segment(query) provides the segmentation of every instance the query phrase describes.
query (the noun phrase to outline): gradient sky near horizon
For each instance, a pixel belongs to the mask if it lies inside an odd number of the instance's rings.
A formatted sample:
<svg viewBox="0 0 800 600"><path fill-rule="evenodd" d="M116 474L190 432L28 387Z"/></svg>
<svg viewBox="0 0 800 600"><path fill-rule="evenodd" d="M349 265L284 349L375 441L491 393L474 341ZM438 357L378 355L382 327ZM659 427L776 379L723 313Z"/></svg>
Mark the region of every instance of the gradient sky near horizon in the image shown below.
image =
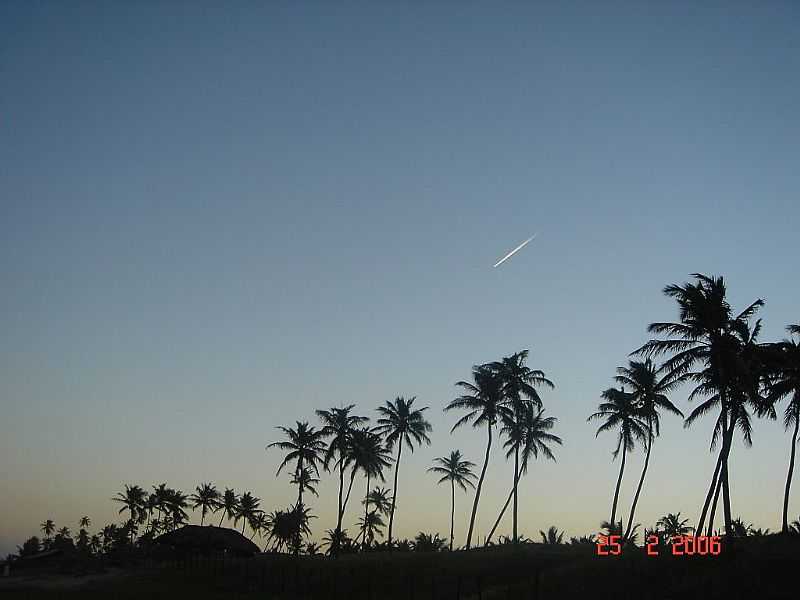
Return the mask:
<svg viewBox="0 0 800 600"><path fill-rule="evenodd" d="M676 306L660 290L696 271L725 275L734 307L765 298L763 340L783 338L785 324L798 322L797 224L800 219L800 6L791 2L570 2L544 3L266 2L4 2L0 14L0 554L10 552L49 518L74 530L85 513L99 526L120 518L109 498L128 482L148 486L164 481L188 491L204 480L256 493L266 510L287 506L295 495L286 476L274 477L281 455L263 447L279 437L274 427L314 418L314 409L353 403L365 414L398 395L417 396L433 426L432 445L403 456L395 529L400 537L449 529L449 492L424 469L455 447L479 464L486 433L465 429L449 434L456 417L441 411L474 365L530 347L532 366L543 369L558 387L542 395L564 441L556 463L536 462L521 485L521 530L530 537L554 523L572 535L594 532L608 515L618 464L611 461L613 435L596 436L587 418L627 354L647 340L647 323L677 318ZM709 451L710 419L686 431L677 419L665 418L636 520L649 525L669 511L695 520L715 461ZM778 528L790 440L779 422L757 422L753 448L734 447L731 487L735 514L762 527ZM511 470L496 445L475 531L487 534L511 484ZM315 537L335 523L335 482L326 475L313 506ZM620 510L626 517L642 457L635 453L623 484ZM457 543L463 543L470 497L458 495ZM496 270L493 263L536 231L538 238ZM795 489L790 515L800 515L800 489ZM345 524L352 528L359 514L352 502ZM684 390L673 401L688 412Z"/></svg>

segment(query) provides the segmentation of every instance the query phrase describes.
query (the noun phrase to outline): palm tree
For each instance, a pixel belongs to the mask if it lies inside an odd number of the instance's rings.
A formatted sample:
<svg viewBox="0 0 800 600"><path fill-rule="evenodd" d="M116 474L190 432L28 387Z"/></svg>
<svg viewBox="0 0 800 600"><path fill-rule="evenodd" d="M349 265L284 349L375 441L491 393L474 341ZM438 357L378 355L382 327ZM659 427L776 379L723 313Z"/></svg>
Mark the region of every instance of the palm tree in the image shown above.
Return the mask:
<svg viewBox="0 0 800 600"><path fill-rule="evenodd" d="M134 523L140 512L144 510L144 506L146 498L146 493L139 485L127 485L126 483L124 492L119 492L112 500L123 504L119 511L120 514L127 510L129 511L129 523ZM133 543L134 535L134 531L131 527L131 543Z"/></svg>
<svg viewBox="0 0 800 600"><path fill-rule="evenodd" d="M688 524L688 519L680 519L680 511L677 514L669 513L658 520L657 527L661 527L666 540L670 540L674 537L688 535L694 530Z"/></svg>
<svg viewBox="0 0 800 600"><path fill-rule="evenodd" d="M674 373L668 373L660 378L659 371L649 358L643 362L629 361L628 367L617 367L618 374L614 379L619 383L631 387L631 399L638 407L641 417L647 424L646 454L644 464L631 507L625 532L624 539L629 536L633 523L636 508L647 470L654 438L660 436L660 421L659 408L683 417L683 413L667 398L666 394L674 389L677 384Z"/></svg>
<svg viewBox="0 0 800 600"><path fill-rule="evenodd" d="M89 527L91 524L91 519L87 516L82 516L79 521L79 528L85 529Z"/></svg>
<svg viewBox="0 0 800 600"><path fill-rule="evenodd" d="M556 526L550 526L546 533L540 530L540 535L542 539L543 544L553 545L557 545L561 544L564 536L564 532L562 530L560 533Z"/></svg>
<svg viewBox="0 0 800 600"><path fill-rule="evenodd" d="M221 527L223 519L227 518L228 520L235 519L239 508L239 499L234 490L227 487L218 506L217 510L220 510L222 514L218 526Z"/></svg>
<svg viewBox="0 0 800 600"><path fill-rule="evenodd" d="M325 451L324 436L323 431L318 431L306 422L296 421L296 428L278 427L278 429L285 434L287 440L268 444L266 448L276 447L288 453L280 465L276 474L276 477L289 462L296 461L295 470L295 479L299 481L304 468L309 467L318 476L318 465L321 461L321 455ZM303 486L298 485L298 504L302 505Z"/></svg>
<svg viewBox="0 0 800 600"><path fill-rule="evenodd" d="M395 462L394 483L391 509L389 514L388 541L390 545L392 541L393 525L398 485L398 475L402 449L404 441L413 454L414 444L421 445L423 441L430 446L431 441L427 433L432 431L432 427L425 419L422 413L429 408L413 409L412 407L417 397L413 397L408 400L401 396L392 401L387 401L384 406L379 407L377 411L381 416L378 420L377 431L385 436L387 449L391 451L397 442L398 453Z"/></svg>
<svg viewBox="0 0 800 600"><path fill-rule="evenodd" d="M449 549L453 551L454 531L455 489L456 484L464 491L467 492L467 486L475 488L473 481L476 477L471 469L477 465L467 460L463 460L460 450L455 450L447 457L439 457L434 460L434 465L428 469L428 472L433 472L442 476L437 483L440 484L449 481L451 485L451 521Z"/></svg>
<svg viewBox="0 0 800 600"><path fill-rule="evenodd" d="M343 515L343 502L344 472L348 448L350 444L350 436L355 428L367 422L369 418L350 414L355 405L349 405L341 408L333 407L329 410L317 410L316 413L323 423L321 434L323 438L331 438L325 453L323 464L326 470L330 470L331 463L338 467L339 475L338 505L337 516L337 531L341 531L341 527Z"/></svg>
<svg viewBox="0 0 800 600"><path fill-rule="evenodd" d="M598 406L598 412L592 414L587 420L598 419L604 419L603 423L596 432L596 437L602 432L618 428L619 430L616 447L612 454L614 460L622 447L622 453L621 464L614 495L609 523L613 525L616 524L616 512L620 488L624 470L627 452L634 449L634 439L647 440L647 424L642 422L637 405L632 394L626 392L622 389L609 388L602 393L602 397L607 400Z"/></svg>
<svg viewBox="0 0 800 600"><path fill-rule="evenodd" d="M748 424L735 406L741 403L743 394L734 392L741 366L740 356L742 347L741 336L735 333L743 327L748 328L748 321L764 303L760 298L735 316L726 298L726 287L723 277L712 277L694 273L695 283L673 284L664 288L664 294L676 300L679 306L680 322L654 322L647 328L650 333L667 335L668 339L652 339L633 353L647 355L672 354L661 369L669 373L675 373L680 379L699 383L689 399L705 395L713 396L698 407L687 421L718 406L720 410L712 438L712 450L718 437L722 439L719 455L698 524L697 531L702 531L709 505L719 484L722 490L726 533L732 534L732 525L728 472L728 459L736 426L745 431ZM698 365L703 366L699 371L691 371ZM757 334L758 324L751 337Z"/></svg>
<svg viewBox="0 0 800 600"><path fill-rule="evenodd" d="M264 512L259 510L252 514L252 516L248 519L248 523L250 526L253 533L250 537L251 541L257 533L261 537L262 532L267 530L269 523L267 516Z"/></svg>
<svg viewBox="0 0 800 600"><path fill-rule="evenodd" d="M346 508L355 475L360 470L364 473L366 481L366 493L365 498L369 496L371 479L378 478L381 482L385 481L384 470L392 465L392 457L383 443L382 437L375 429L359 428L352 432L347 452L346 463L352 465L350 481L343 505L343 513ZM364 521L368 518L368 505L366 503Z"/></svg>
<svg viewBox="0 0 800 600"><path fill-rule="evenodd" d="M328 554L332 556L337 555L342 548L347 546L350 541L350 539L347 534L347 530L335 529L334 530L328 529L324 538L323 539L323 545L328 545Z"/></svg>
<svg viewBox="0 0 800 600"><path fill-rule="evenodd" d="M69 528L70 527L64 526L61 528L56 532L57 536L61 536L63 538L71 538L71 532Z"/></svg>
<svg viewBox="0 0 800 600"><path fill-rule="evenodd" d="M40 524L40 529L44 535L45 539L49 539L55 531L55 524L53 520L49 519Z"/></svg>
<svg viewBox="0 0 800 600"><path fill-rule="evenodd" d="M204 525L204 519L208 511L212 511L216 508L220 498L220 493L212 483L204 483L196 488L196 492L189 498L192 502L192 509L201 508L201 526Z"/></svg>
<svg viewBox="0 0 800 600"><path fill-rule="evenodd" d="M484 461L476 488L470 520L466 543L466 549L470 549L476 515L482 488L490 456L493 428L499 418L511 411L504 403L503 382L499 375L487 365L475 365L472 371L473 383L462 381L457 382L456 386L462 389L465 393L452 401L445 407L445 411L456 409L466 410L467 414L463 416L456 422L450 432L467 423L472 422L473 427L487 427L487 443Z"/></svg>
<svg viewBox="0 0 800 600"><path fill-rule="evenodd" d="M363 503L368 508L371 504L377 512L385 516L388 516L391 510L392 498L390 489L378 487L371 490L367 495Z"/></svg>
<svg viewBox="0 0 800 600"><path fill-rule="evenodd" d="M297 485L301 489L301 493L307 491L318 497L319 495L315 486L319 483L319 479L314 477L314 473L308 467L304 467L299 473L295 472L292 474L291 485Z"/></svg>
<svg viewBox="0 0 800 600"><path fill-rule="evenodd" d="M538 458L539 452L549 459L555 461L555 457L547 443L563 444L563 439L549 432L558 420L554 417L543 417L544 409L535 410L533 403L520 406L521 411L510 423L506 415L504 419L510 428L509 439L505 445L508 449L506 454L506 458L510 457L511 453L521 457L521 464L509 495L492 529L486 539L485 543L489 542L501 520L512 498L517 496L518 485L522 475L526 474L531 458ZM519 539L515 531L512 543L518 543Z"/></svg>
<svg viewBox="0 0 800 600"><path fill-rule="evenodd" d="M792 433L789 465L784 494L782 516L782 533L789 533L788 510L791 483L793 475L800 422L800 344L794 340L786 340L771 347L769 354L769 373L767 380L768 403L773 404L787 397L791 397L784 413L784 425L786 430L793 429ZM800 325L791 325L786 328L791 333L800 334Z"/></svg>
<svg viewBox="0 0 800 600"><path fill-rule="evenodd" d="M370 511L372 512L365 513L364 517L360 518L358 523L359 529L363 538L363 544L365 548L371 546L375 539L375 534L382 535L385 524L381 515L377 510Z"/></svg>
<svg viewBox="0 0 800 600"><path fill-rule="evenodd" d="M169 493L167 498L166 505L168 511L171 518L171 527L174 529L184 524L188 519L188 515L185 509L189 508L189 497L180 490L168 489Z"/></svg>
<svg viewBox="0 0 800 600"><path fill-rule="evenodd" d="M543 406L542 401L535 387L543 385L553 389L554 385L541 370L532 370L525 364L528 356L528 350L524 350L496 362L490 363L489 367L497 373L503 383L503 394L506 401L511 406L511 416L520 419L529 405L541 410ZM518 439L511 442L509 449L514 455L513 494L514 503L513 514L513 539L516 544L518 540L518 490L517 483L519 479L519 450L521 445ZM504 432L509 433L513 432L513 424L508 431L504 427Z"/></svg>
<svg viewBox="0 0 800 600"><path fill-rule="evenodd" d="M245 527L253 518L257 512L261 500L253 496L251 492L246 492L240 497L235 516L234 524L236 525L240 519L243 521L242 530L242 534L243 536Z"/></svg>

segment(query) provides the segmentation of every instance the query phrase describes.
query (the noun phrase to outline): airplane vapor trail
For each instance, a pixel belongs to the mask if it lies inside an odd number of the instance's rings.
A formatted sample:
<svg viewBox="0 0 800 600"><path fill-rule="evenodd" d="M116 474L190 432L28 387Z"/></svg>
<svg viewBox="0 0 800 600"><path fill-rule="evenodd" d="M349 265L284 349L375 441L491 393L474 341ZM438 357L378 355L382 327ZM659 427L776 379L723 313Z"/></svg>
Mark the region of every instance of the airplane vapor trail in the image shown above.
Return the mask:
<svg viewBox="0 0 800 600"><path fill-rule="evenodd" d="M520 250L535 238L537 234L535 233L534 235L522 242L522 243L512 250L492 266L495 268L502 264L504 262Z"/></svg>

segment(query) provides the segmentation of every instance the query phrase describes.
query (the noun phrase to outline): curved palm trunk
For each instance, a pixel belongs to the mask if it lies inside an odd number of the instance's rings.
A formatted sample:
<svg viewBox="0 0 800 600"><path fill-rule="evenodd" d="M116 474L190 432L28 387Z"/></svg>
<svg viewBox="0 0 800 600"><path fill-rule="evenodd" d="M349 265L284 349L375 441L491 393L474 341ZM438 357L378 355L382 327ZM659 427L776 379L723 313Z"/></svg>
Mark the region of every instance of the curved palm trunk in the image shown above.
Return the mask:
<svg viewBox="0 0 800 600"><path fill-rule="evenodd" d="M221 525L226 513L226 509L222 507L221 512L222 514L219 522L218 527L221 527Z"/></svg>
<svg viewBox="0 0 800 600"><path fill-rule="evenodd" d="M450 539L450 543L449 548L451 552L453 550L454 532L454 517L455 497L455 493L454 482L451 478L451 518Z"/></svg>
<svg viewBox="0 0 800 600"><path fill-rule="evenodd" d="M735 430L736 416L732 415L727 435L723 437L724 443L723 454L723 459L720 476L722 480L723 509L724 513L726 535L732 536L733 532L732 527L732 518L730 488L728 472L728 463L731 449L734 430Z"/></svg>
<svg viewBox="0 0 800 600"><path fill-rule="evenodd" d="M618 478L616 485L614 497L612 506L611 519L610 523L613 527L615 524L616 511L621 483L626 460L626 446L623 441L623 451L621 465Z"/></svg>
<svg viewBox="0 0 800 600"><path fill-rule="evenodd" d="M466 544L466 549L470 549L472 536L474 528L474 524L482 487L489 460L492 438L492 425L490 421L488 424L488 440L486 449L484 462L477 486L471 514L470 522Z"/></svg>
<svg viewBox="0 0 800 600"><path fill-rule="evenodd" d="M713 528L715 520L716 511L721 490L722 490L722 482L723 480L720 473L715 483L715 488L713 500L711 505L711 509L709 515L709 521L707 531L707 536L713 536Z"/></svg>
<svg viewBox="0 0 800 600"><path fill-rule="evenodd" d="M716 489L722 462L722 451L720 450L712 478L701 513L696 530L696 532L702 532L708 510Z"/></svg>
<svg viewBox="0 0 800 600"><path fill-rule="evenodd" d="M369 502L365 502L364 524L364 528L362 530L362 548L365 548L366 540L366 528L368 516L369 508ZM370 475L368 471L366 479L366 491L365 500L369 497L370 483Z"/></svg>
<svg viewBox="0 0 800 600"><path fill-rule="evenodd" d="M519 472L519 446L515 450L514 480L513 493L513 542L518 544L518 494Z"/></svg>
<svg viewBox="0 0 800 600"><path fill-rule="evenodd" d="M355 474L356 476L356 467L353 467L349 483L348 488L344 501L342 505L342 520L350 496L353 485Z"/></svg>
<svg viewBox="0 0 800 600"><path fill-rule="evenodd" d="M204 518L206 513L206 509L204 506L201 512L201 526L203 526L204 522Z"/></svg>
<svg viewBox="0 0 800 600"><path fill-rule="evenodd" d="M627 539L629 537L634 519L634 515L647 470L653 441L652 430L652 422L650 422L649 426L647 450L641 475L637 487L631 508L627 525L623 539Z"/></svg>
<svg viewBox="0 0 800 600"><path fill-rule="evenodd" d="M342 509L343 497L342 499L344 480L344 466L343 461L340 455L339 478L338 505L338 513L336 532L341 533L342 515Z"/></svg>
<svg viewBox="0 0 800 600"><path fill-rule="evenodd" d="M508 507L511 502L514 492L514 486L512 486L508 496L492 528L489 533L486 537L484 543L488 544L491 540Z"/></svg>
<svg viewBox="0 0 800 600"><path fill-rule="evenodd" d="M393 520L395 511L398 480L398 475L401 456L402 448L402 439L400 437L397 457L395 466L394 481L394 485L388 531L388 540L390 548L393 537Z"/></svg>
<svg viewBox="0 0 800 600"><path fill-rule="evenodd" d="M788 507L791 483L793 474L796 451L798 432L798 428L800 425L800 415L796 414L794 416L795 425L793 433L789 467L785 488L782 518L782 533L789 533L788 520Z"/></svg>

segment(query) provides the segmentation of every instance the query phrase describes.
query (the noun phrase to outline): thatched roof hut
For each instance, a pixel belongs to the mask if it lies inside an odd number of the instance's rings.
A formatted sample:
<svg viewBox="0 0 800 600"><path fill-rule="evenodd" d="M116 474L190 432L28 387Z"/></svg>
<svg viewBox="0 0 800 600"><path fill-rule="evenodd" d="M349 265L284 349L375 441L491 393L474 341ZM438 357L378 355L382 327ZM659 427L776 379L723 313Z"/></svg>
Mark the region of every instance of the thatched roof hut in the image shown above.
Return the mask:
<svg viewBox="0 0 800 600"><path fill-rule="evenodd" d="M258 546L237 531L229 528L210 526L187 525L179 529L160 535L154 541L159 544L171 547L180 551L198 552L205 553L225 551L238 556L251 556L260 552Z"/></svg>

